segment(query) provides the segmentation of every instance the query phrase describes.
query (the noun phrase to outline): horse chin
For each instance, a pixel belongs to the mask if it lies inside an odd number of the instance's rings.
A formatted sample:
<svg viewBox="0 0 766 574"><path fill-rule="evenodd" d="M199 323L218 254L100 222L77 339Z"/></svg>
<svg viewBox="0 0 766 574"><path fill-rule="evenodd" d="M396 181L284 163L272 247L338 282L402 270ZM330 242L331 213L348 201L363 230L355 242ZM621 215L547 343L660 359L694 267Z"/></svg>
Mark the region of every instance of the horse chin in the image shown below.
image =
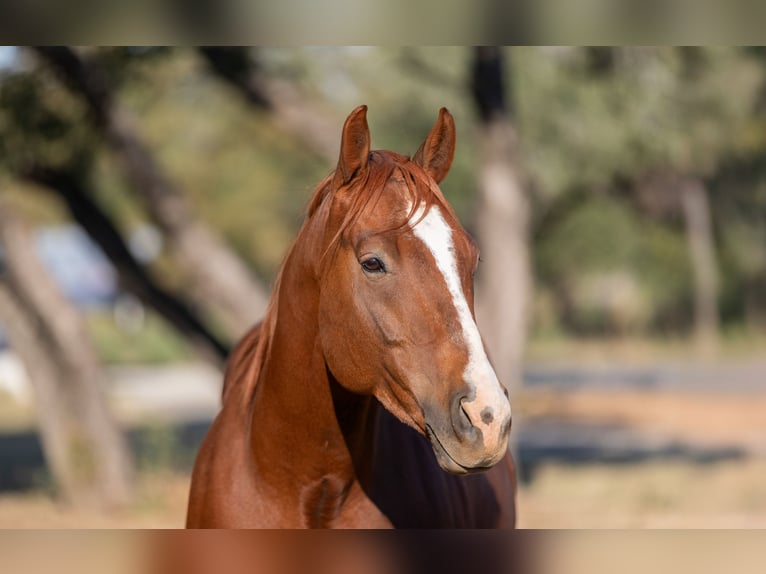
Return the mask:
<svg viewBox="0 0 766 574"><path fill-rule="evenodd" d="M500 460L493 461L489 464L484 464L476 466L463 465L454 459L449 453L431 427L427 424L427 436L431 444L438 463L441 469L453 475L465 475L487 471Z"/></svg>

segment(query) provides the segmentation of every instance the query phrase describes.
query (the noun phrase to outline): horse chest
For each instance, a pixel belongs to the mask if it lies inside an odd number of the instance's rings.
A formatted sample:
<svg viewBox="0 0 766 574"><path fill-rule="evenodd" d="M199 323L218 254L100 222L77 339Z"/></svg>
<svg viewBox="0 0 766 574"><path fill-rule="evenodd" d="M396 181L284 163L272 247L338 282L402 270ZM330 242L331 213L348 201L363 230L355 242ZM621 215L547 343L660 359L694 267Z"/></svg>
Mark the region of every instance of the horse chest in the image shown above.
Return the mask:
<svg viewBox="0 0 766 574"><path fill-rule="evenodd" d="M439 468L429 444L423 437L381 409L378 432L376 437L372 479L366 489L370 497L396 528L496 528L501 521L502 507L490 482L484 474L461 476L449 475Z"/></svg>

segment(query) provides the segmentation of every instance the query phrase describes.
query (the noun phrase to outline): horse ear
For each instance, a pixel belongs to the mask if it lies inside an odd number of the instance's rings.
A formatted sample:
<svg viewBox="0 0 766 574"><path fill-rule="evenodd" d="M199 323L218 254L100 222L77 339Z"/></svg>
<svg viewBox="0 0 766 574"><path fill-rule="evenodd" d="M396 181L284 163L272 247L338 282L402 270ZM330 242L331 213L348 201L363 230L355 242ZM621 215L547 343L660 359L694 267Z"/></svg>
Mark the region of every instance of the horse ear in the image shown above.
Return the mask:
<svg viewBox="0 0 766 574"><path fill-rule="evenodd" d="M367 106L361 105L354 109L349 115L345 121L342 134L340 155L335 178L339 185L346 184L367 167L370 150L370 135L366 118Z"/></svg>
<svg viewBox="0 0 766 574"><path fill-rule="evenodd" d="M456 136L455 126L453 117L446 108L441 108L436 122L427 137L413 157L413 161L422 167L438 184L445 178L452 164L455 150Z"/></svg>

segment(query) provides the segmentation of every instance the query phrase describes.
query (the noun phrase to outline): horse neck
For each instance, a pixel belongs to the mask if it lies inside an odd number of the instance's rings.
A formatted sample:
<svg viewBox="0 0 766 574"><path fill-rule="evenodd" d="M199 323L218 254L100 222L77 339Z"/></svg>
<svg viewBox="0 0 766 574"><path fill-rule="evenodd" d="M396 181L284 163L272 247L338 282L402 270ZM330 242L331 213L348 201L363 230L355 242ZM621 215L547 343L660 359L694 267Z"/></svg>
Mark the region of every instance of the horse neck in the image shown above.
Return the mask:
<svg viewBox="0 0 766 574"><path fill-rule="evenodd" d="M365 445L370 444L376 404L372 398L353 395L342 388L328 371L319 340L318 310L319 300L319 284L311 265L321 254L317 248L323 244L318 230L303 229L284 265L276 296L276 320L255 390L251 413L251 442L257 470L261 475L271 475L272 480L287 479L294 485L322 481L329 477L336 483L348 485L356 478Z"/></svg>

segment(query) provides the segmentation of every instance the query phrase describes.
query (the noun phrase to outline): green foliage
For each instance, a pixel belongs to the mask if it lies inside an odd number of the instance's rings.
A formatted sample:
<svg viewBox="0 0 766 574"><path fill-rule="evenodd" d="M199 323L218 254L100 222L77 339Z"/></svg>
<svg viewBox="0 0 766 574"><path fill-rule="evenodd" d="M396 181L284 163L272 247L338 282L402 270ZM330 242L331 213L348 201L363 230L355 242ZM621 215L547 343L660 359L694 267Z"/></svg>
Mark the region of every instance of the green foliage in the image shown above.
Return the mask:
<svg viewBox="0 0 766 574"><path fill-rule="evenodd" d="M173 428L166 423L157 422L149 424L140 430L138 437L138 464L141 471L155 473L168 472L174 469L177 459L179 447L178 440Z"/></svg>
<svg viewBox="0 0 766 574"><path fill-rule="evenodd" d="M527 164L544 193L555 196L573 187L604 188L618 176L634 178L648 171L664 168L710 176L725 156L738 153L753 141L751 128L754 106L759 96L764 74L763 66L743 51L735 49L699 48L690 56L685 50L650 48L615 48L613 70L602 75L591 71L584 50L564 49L518 48L513 59L520 128L527 156Z"/></svg>
<svg viewBox="0 0 766 574"><path fill-rule="evenodd" d="M153 363L160 364L190 358L190 352L176 332L160 318L152 313L147 313L145 324L141 329L134 332L128 332L119 329L115 323L112 315L106 312L92 312L87 314L87 325L96 345L100 356L108 363L138 363L142 364Z"/></svg>
<svg viewBox="0 0 766 574"><path fill-rule="evenodd" d="M93 135L89 128L83 104L60 87L48 71L41 71L31 74L9 74L0 79L0 169L15 171L39 164L55 166L87 163L92 149Z"/></svg>
<svg viewBox="0 0 766 574"><path fill-rule="evenodd" d="M758 278L766 276L766 261L762 248L766 225L766 202L757 200L766 180L766 128L761 114L766 67L751 51L734 48L620 48L612 49L518 48L513 50L512 69L526 166L531 174L542 204L552 203L584 189L601 193L617 188L635 188L648 173L671 173L690 175L707 181L718 245L724 319L743 317L747 284L742 277ZM537 258L541 267L542 286L557 289L562 301L569 297L569 323L604 325L603 309L594 315L593 310L568 292L561 293L562 285L587 282L587 274L606 272L617 264L634 278L650 310L640 323L645 326L679 328L691 321L692 282L678 199L665 200L666 212L642 212L625 205L617 212L584 195L593 212L573 215L541 242ZM592 56L597 49L602 57L596 67Z"/></svg>
<svg viewBox="0 0 766 574"><path fill-rule="evenodd" d="M571 327L590 332L625 332L644 331L667 320L676 320L690 287L688 259L683 238L657 223L643 221L625 202L611 197L597 195L579 205L549 234L542 238L536 251L537 280L558 294L561 307L559 311Z"/></svg>
<svg viewBox="0 0 766 574"><path fill-rule="evenodd" d="M137 428L135 443L139 469L147 473L160 475L180 471L189 472L193 466L197 453L197 448L195 443L188 444L183 437L183 428L165 421L146 421Z"/></svg>

